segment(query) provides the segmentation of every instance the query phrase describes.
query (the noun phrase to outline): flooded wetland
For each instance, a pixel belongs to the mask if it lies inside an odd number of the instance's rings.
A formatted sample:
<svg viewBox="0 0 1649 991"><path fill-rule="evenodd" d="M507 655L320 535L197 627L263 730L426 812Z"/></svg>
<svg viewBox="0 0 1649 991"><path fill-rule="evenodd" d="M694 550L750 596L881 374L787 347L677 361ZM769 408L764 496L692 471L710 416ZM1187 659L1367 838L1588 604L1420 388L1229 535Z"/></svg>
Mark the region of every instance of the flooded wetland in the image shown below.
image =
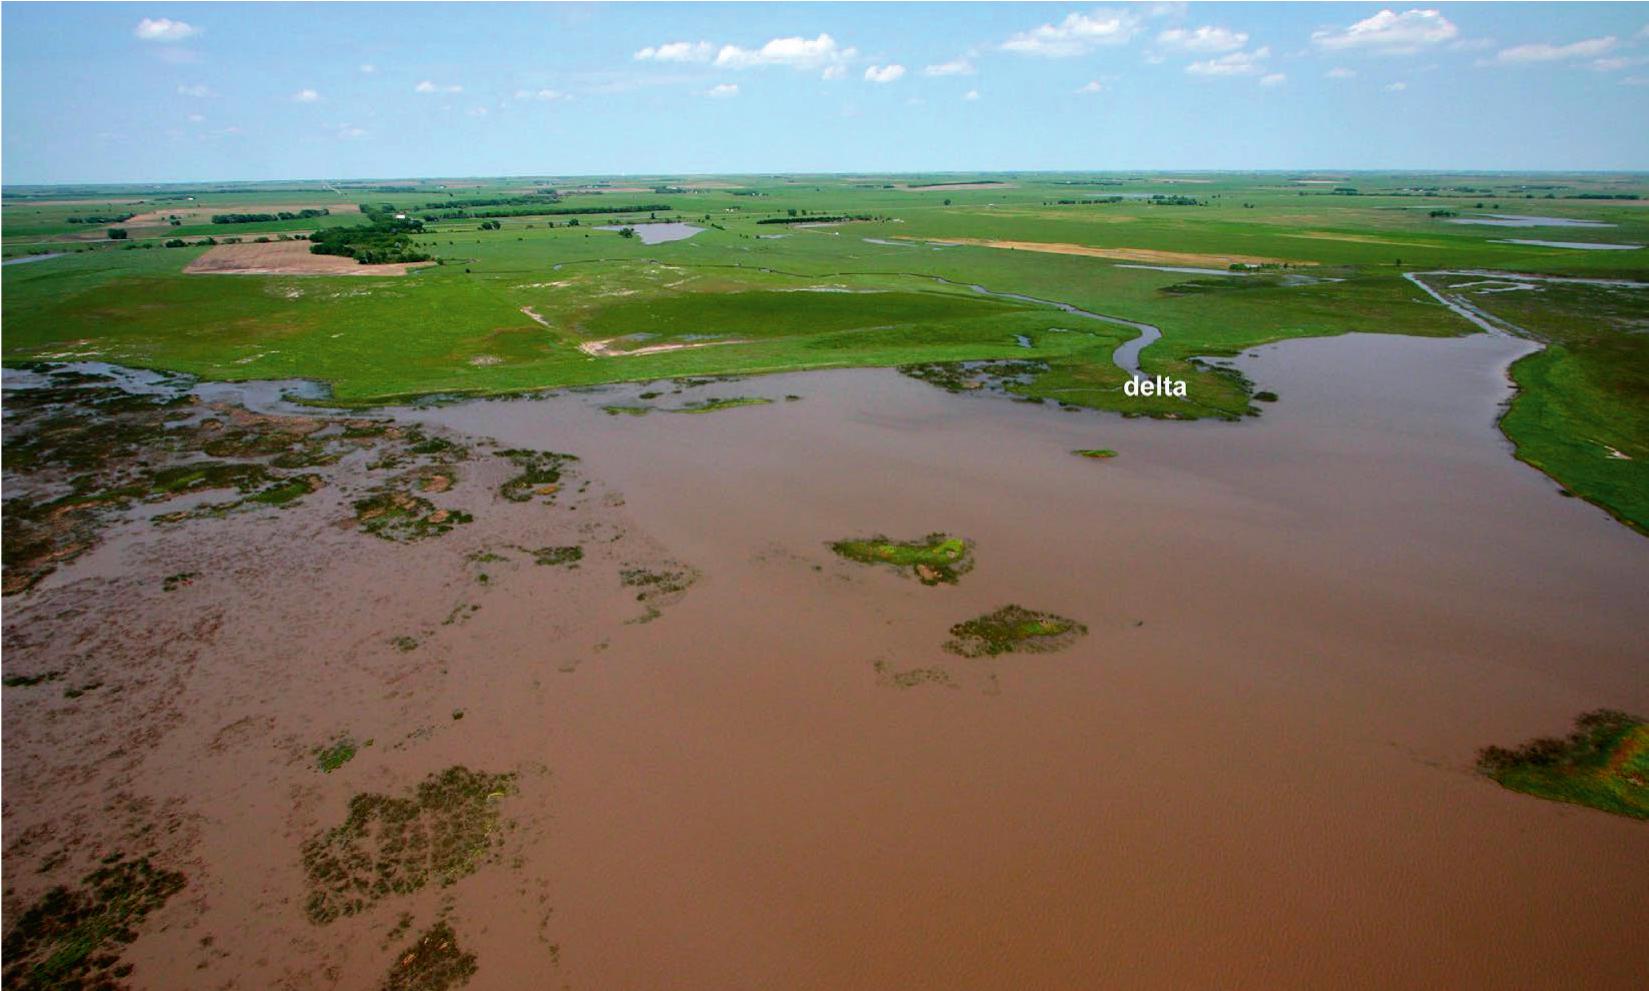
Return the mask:
<svg viewBox="0 0 1649 991"><path fill-rule="evenodd" d="M1564 728L1591 708L1649 711L1641 617L1649 603L1644 539L1514 459L1495 426L1523 340L1352 335L1253 348L1233 364L1279 401L1242 423L1129 419L949 390L885 369L667 381L520 398L296 416L257 389L136 400L62 372L38 412L19 387L6 392L7 487L20 469L46 522L31 590L7 598L5 817L8 918L49 897L90 899L111 884L106 850L169 869L124 917L144 926L83 956L136 987L661 987L1383 986L1394 970L1425 986L1559 985L1579 971L1596 987L1634 987L1649 959L1635 921L1649 918L1640 821L1514 793L1476 772L1478 749ZM172 432L108 477L63 488L37 430L71 430L76 388L120 407L113 422ZM45 930L7 956L42 966L69 936ZM607 408L655 402L707 416L616 416ZM293 497L247 503L292 478L305 480Z"/></svg>

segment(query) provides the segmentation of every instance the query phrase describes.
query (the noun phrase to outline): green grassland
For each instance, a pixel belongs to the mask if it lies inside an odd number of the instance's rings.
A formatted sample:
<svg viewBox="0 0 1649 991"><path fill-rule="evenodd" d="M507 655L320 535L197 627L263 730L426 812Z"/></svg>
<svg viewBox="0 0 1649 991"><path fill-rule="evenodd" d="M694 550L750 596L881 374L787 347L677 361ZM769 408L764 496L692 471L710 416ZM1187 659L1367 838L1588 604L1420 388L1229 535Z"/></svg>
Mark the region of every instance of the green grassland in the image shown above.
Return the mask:
<svg viewBox="0 0 1649 991"><path fill-rule="evenodd" d="M1257 411L1248 382L1195 361L1283 339L1357 332L1452 336L1474 329L1403 278L1404 272L1467 268L1640 279L1649 277L1649 251L1588 251L1502 243L1509 238L1649 244L1649 176L1341 174L1325 185L1304 174L1036 174L983 175L522 178L57 189L7 188L0 209L5 257L60 250L68 256L4 269L6 361L85 357L227 379L306 377L327 381L339 403L366 405L428 393L480 394L680 376L1005 359L1043 363L1006 387L1022 397L1145 415L1237 417ZM437 205L487 199L546 204L541 214L495 217L499 229L483 229L481 216L430 221L415 243L442 263L403 277L183 275L205 246L160 248L164 240L267 236L364 219L352 212L305 221L133 229L129 241L107 241L67 217L114 212L371 203L434 217ZM1591 360L1575 365L1573 333L1516 372L1527 396L1508 418L1508 433L1538 419L1551 449L1595 435L1635 460L1644 440L1639 297L1608 303L1625 317L1595 322L1589 295L1544 294L1553 321L1583 327ZM1164 336L1141 354L1142 371L1186 379L1189 398L1126 398L1112 352L1135 332L1040 304L980 295L974 285L1158 326ZM1573 481L1564 454L1519 442L1526 458L1627 519L1643 520L1641 481ZM682 219L707 228L692 239L652 245L595 226ZM1449 223L1496 212L1602 221L1612 228L1512 228ZM952 239L1069 245L1135 254L1111 258L943 242ZM1240 276L1155 270L1141 265L1224 270L1230 257L1274 259L1277 265ZM690 345L640 354L590 354L578 347L595 340L616 351ZM1607 415L1623 396L1636 397L1631 416ZM667 204L671 210L600 212L640 204ZM810 217L868 218L808 227ZM1526 306L1530 301L1506 293L1493 305Z"/></svg>

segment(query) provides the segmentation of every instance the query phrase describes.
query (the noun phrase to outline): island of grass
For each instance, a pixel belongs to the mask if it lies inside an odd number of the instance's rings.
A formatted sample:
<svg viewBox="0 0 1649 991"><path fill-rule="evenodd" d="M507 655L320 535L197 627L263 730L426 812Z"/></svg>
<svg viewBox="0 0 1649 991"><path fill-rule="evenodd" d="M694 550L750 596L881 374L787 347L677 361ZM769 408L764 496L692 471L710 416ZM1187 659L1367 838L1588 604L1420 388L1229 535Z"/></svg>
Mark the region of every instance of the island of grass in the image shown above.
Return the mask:
<svg viewBox="0 0 1649 991"><path fill-rule="evenodd" d="M1566 738L1536 738L1513 750L1491 745L1478 754L1477 768L1505 788L1548 799L1580 805L1640 819L1649 819L1649 721L1615 710L1594 710L1576 718L1574 731Z"/></svg>
<svg viewBox="0 0 1649 991"><path fill-rule="evenodd" d="M1080 457L1091 459L1109 459L1117 456L1117 452L1113 450L1100 448L1102 449L1077 449L1072 451L1073 454Z"/></svg>
<svg viewBox="0 0 1649 991"><path fill-rule="evenodd" d="M771 404L774 400L764 397L730 397L711 399L690 403L680 407L665 410L666 412L690 414L699 414L739 407Z"/></svg>
<svg viewBox="0 0 1649 991"><path fill-rule="evenodd" d="M1088 628L1075 620L1010 604L992 612L953 626L949 629L953 639L943 645L947 651L966 657L994 656L1006 653L1044 653L1064 649L1086 634Z"/></svg>
<svg viewBox="0 0 1649 991"><path fill-rule="evenodd" d="M900 569L909 568L924 585L956 584L961 576L973 568L972 543L962 538L950 536L942 532L936 532L914 541L895 541L881 535L837 541L829 545L836 554L853 561L870 564L888 564Z"/></svg>

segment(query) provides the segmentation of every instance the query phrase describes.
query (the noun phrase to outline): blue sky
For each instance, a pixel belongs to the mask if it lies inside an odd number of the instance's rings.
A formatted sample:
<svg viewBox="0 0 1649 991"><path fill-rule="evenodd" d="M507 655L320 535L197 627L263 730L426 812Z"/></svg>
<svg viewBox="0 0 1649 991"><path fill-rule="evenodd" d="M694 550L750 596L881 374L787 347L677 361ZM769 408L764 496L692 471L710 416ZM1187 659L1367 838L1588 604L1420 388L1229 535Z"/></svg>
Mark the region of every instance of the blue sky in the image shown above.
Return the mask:
<svg viewBox="0 0 1649 991"><path fill-rule="evenodd" d="M6 183L555 174L1062 169L1649 169L1649 4L1169 4L1102 6L1066 4L67 4L6 2L3 16L3 178Z"/></svg>

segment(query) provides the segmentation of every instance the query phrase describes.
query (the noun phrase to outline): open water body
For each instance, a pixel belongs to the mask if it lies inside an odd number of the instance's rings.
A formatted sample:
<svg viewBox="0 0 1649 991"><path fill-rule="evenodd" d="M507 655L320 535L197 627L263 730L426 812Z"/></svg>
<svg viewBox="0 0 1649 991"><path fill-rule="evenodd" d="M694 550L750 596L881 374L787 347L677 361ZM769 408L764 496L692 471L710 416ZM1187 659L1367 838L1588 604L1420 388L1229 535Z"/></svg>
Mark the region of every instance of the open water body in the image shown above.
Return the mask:
<svg viewBox="0 0 1649 991"><path fill-rule="evenodd" d="M657 222L626 225L633 228L644 245L653 245L687 239L706 229L690 224L676 222ZM614 224L594 228L605 231L618 231L623 228Z"/></svg>
<svg viewBox="0 0 1649 991"><path fill-rule="evenodd" d="M555 879L555 923L565 952L556 979L587 987L1639 987L1649 960L1649 869L1642 823L1509 793L1471 773L1476 748L1561 732L1577 712L1600 706L1649 711L1649 543L1513 459L1494 422L1509 393L1504 368L1532 345L1501 335L1442 340L1355 335L1262 347L1236 363L1281 401L1243 424L1131 420L945 393L886 371L846 371L723 382L662 401L740 394L802 399L699 416L610 417L599 406L632 399L639 386L539 400L476 402L403 414L520 446L575 451L585 471L618 487L638 524L705 576L679 604L580 671L576 701L541 715L542 750L556 773L554 858L527 871ZM964 662L939 650L950 624L1012 601L1087 622L1091 635L1063 653ZM886 570L844 568L824 543L871 532L913 537L937 529L975 539L979 566L955 588L928 588ZM874 671L940 668L951 683L897 689ZM535 919L497 918L488 939L531 943ZM537 642L500 648L494 664L534 663ZM519 987L528 975L481 971L474 987ZM1094 463L1069 450L1114 447L1121 456Z"/></svg>

